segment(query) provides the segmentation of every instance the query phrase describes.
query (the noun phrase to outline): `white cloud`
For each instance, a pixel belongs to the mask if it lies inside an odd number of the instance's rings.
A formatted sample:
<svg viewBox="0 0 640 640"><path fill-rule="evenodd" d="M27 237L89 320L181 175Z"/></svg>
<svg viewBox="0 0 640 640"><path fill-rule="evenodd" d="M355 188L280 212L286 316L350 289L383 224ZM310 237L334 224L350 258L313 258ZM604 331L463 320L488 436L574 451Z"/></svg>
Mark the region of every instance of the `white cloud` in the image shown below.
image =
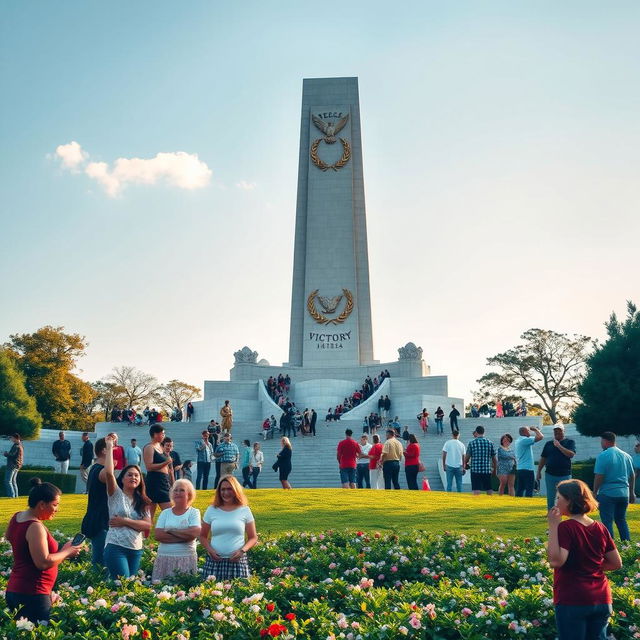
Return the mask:
<svg viewBox="0 0 640 640"><path fill-rule="evenodd" d="M80 144L75 141L69 143L64 145L59 145L56 149L55 153L57 157L61 159L63 166L71 170L77 170L79 166L85 162L89 155L81 148Z"/></svg>
<svg viewBox="0 0 640 640"><path fill-rule="evenodd" d="M242 180L234 186L238 188L243 190L248 191L252 190L256 188L256 183L251 183L244 181L246 180Z"/></svg>
<svg viewBox="0 0 640 640"><path fill-rule="evenodd" d="M139 184L154 185L161 182L183 189L195 189L205 187L210 181L212 172L204 162L200 161L197 154L189 154L185 152L161 152L151 159L135 158L118 158L111 167L105 162L87 162L89 156L75 141L66 145L61 145L56 150L56 155L61 158L64 166L72 170L78 170L81 164L87 163L84 169L86 175L100 183L109 196L116 197L127 184Z"/></svg>

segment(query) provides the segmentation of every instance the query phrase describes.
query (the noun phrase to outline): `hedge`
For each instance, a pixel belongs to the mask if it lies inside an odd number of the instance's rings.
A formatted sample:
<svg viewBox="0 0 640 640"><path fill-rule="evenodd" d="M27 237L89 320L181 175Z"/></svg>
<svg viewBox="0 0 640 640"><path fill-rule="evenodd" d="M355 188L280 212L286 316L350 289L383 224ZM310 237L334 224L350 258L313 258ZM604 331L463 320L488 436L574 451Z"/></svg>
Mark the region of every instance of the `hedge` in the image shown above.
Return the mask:
<svg viewBox="0 0 640 640"><path fill-rule="evenodd" d="M43 482L50 482L59 488L64 493L75 493L76 481L76 476L71 474L61 474L51 470L45 469L36 469L30 468L28 469L20 469L17 478L18 491L20 496L28 494L31 487L30 483L32 478L36 477L40 478ZM0 494L3 498L7 496L5 484L3 481L0 490ZM0 468L0 476L4 479L6 470L6 466Z"/></svg>

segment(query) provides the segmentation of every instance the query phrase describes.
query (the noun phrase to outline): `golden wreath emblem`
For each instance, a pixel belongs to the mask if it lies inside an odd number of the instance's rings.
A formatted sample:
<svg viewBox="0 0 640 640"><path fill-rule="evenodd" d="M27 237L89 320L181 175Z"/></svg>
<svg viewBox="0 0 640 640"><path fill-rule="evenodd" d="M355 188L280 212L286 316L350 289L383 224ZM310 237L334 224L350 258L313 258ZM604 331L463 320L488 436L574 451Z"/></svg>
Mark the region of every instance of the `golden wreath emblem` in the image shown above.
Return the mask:
<svg viewBox="0 0 640 640"><path fill-rule="evenodd" d="M319 324L329 325L333 324L337 325L343 323L349 317L353 310L354 306L354 301L352 292L347 289L342 289L346 302L344 310L335 318L328 318L317 310L315 303L315 298L320 298L318 295L319 290L315 289L309 296L307 302L307 309L311 317ZM321 305L326 308L326 302Z"/></svg>
<svg viewBox="0 0 640 640"><path fill-rule="evenodd" d="M323 171L332 170L337 171L346 165L350 159L351 155L351 148L349 142L343 138L339 138L343 151L341 158L337 161L330 165L326 163L319 157L318 152L319 145L323 140L327 144L334 144L336 141L336 134L340 132L348 122L349 114L348 114L335 123L330 121L325 121L312 114L312 120L314 124L325 136L317 139L311 144L310 155L313 164Z"/></svg>

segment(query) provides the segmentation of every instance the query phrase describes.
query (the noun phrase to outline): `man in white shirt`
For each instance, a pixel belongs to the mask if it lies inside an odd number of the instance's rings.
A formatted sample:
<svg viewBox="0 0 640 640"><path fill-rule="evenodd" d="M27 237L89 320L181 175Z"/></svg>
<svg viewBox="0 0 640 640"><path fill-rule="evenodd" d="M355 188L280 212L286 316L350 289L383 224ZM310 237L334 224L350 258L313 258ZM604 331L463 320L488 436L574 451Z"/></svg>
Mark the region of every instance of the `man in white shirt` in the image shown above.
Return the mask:
<svg viewBox="0 0 640 640"><path fill-rule="evenodd" d="M445 443L442 449L442 460L443 468L446 472L447 484L446 492L451 492L454 478L455 478L458 493L462 491L462 477L465 473L464 468L464 457L466 453L466 447L459 439L459 431L455 430L452 433L452 438Z"/></svg>
<svg viewBox="0 0 640 640"><path fill-rule="evenodd" d="M369 443L367 434L362 434L360 441L360 447L361 453L358 458L356 470L357 484L357 488L366 488L370 489L369 459L368 455L373 445Z"/></svg>

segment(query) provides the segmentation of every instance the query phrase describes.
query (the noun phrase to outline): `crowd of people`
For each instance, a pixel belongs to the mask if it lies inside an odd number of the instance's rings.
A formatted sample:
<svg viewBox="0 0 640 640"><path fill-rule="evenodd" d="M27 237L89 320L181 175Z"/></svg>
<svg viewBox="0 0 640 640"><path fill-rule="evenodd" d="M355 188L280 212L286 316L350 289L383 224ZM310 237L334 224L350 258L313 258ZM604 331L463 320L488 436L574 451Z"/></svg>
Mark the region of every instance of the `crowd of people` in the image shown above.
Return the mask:
<svg viewBox="0 0 640 640"><path fill-rule="evenodd" d="M110 416L110 422L115 423L124 423L132 425L141 426L154 424L165 420L165 416L161 410L147 406L142 412L136 411L132 406L126 409L122 409L115 407L111 409ZM192 402L188 402L184 411L178 406L173 407L168 417L170 422L182 422L183 418L187 423L193 420L195 409Z"/></svg>
<svg viewBox="0 0 640 640"><path fill-rule="evenodd" d="M527 417L527 403L523 398L515 404L508 399L497 399L494 404L485 403L481 404L475 403L470 406L470 417L474 418L485 417L495 418L514 417Z"/></svg>
<svg viewBox="0 0 640 640"><path fill-rule="evenodd" d="M211 503L202 515L193 505L196 493L186 461L182 462L160 424L150 425L150 441L141 450L134 438L125 449L114 432L92 444L85 439L83 449L92 449L93 459L87 471L88 507L81 526L82 534L60 548L43 523L53 518L60 505L61 491L53 485L34 479L25 510L14 513L5 535L13 549L13 565L5 593L6 602L17 618L24 617L35 623L49 620L58 565L79 554L85 536L90 542L93 565L105 568L113 581L138 574L146 537L152 532L159 545L152 572L152 580L163 581L198 573L197 546L199 542L206 554L201 576L225 580L250 577L248 554L258 540L255 522L242 488L254 488L265 460L259 444L243 440L241 452L229 432L213 421L194 444L198 468L197 489L206 490L211 463L218 465ZM491 476L499 477L499 492L531 497L535 481L545 472L549 526L547 555L554 572L554 600L559 638L601 638L611 611L611 594L605 572L622 566L614 541L614 521L622 541L631 539L625 511L634 498L634 466L632 458L616 446L616 434L606 431L601 438L602 452L595 461L594 496L584 482L571 478L571 461L575 454L575 441L565 437L563 425L554 425L554 437L543 445L536 471L533 461L533 447L544 439L538 428L521 427L517 439L504 433L497 447L485 437L482 425L475 428L473 440L464 446L456 429L442 448L442 462L447 475L447 490L451 492L454 479L460 492L462 476L469 470L473 494L492 491ZM418 490L417 475L424 470L418 438L405 428L405 447L394 428L388 428L384 444L377 433L363 433L357 442L349 428L335 450L343 488L399 489L399 477L402 459L408 488ZM291 489L288 479L292 468L292 444L284 435L274 465L284 489ZM4 452L7 461L21 465L21 439L14 433L11 450ZM599 508L602 524L591 519L588 514ZM68 447L60 443L55 449L63 456ZM242 486L233 475L241 469ZM154 525L156 507L162 509ZM141 461L146 467L146 478L141 471ZM634 453L640 456L640 443Z"/></svg>
<svg viewBox="0 0 640 640"><path fill-rule="evenodd" d="M272 376L271 375L265 383L266 388L269 395L274 402L280 406L284 402L287 400L291 385L291 379L289 375L280 374L276 377Z"/></svg>

